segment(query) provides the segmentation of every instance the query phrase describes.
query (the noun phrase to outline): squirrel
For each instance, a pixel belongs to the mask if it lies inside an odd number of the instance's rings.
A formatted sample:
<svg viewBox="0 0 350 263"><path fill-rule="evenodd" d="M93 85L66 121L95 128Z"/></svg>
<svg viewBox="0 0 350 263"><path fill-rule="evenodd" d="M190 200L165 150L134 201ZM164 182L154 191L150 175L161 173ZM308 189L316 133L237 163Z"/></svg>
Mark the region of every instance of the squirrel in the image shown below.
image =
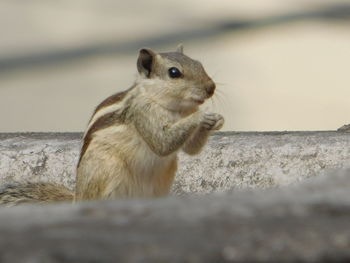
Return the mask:
<svg viewBox="0 0 350 263"><path fill-rule="evenodd" d="M115 199L132 197L136 198L165 196L169 193L177 168L177 154L181 150L190 155L198 154L206 143L211 132L220 129L224 123L224 119L220 114L203 112L198 107L208 99L213 96L216 86L213 80L208 76L201 63L185 55L183 51L183 46L179 45L175 52L158 53L150 49L143 48L139 52L137 63L138 74L134 83L129 89L110 96L97 106L90 120L84 135L76 173L76 186L74 192L62 186L50 183L31 183L8 186L0 190L0 204L5 204L9 206L21 203L63 201L77 202L85 200L92 200Z"/></svg>

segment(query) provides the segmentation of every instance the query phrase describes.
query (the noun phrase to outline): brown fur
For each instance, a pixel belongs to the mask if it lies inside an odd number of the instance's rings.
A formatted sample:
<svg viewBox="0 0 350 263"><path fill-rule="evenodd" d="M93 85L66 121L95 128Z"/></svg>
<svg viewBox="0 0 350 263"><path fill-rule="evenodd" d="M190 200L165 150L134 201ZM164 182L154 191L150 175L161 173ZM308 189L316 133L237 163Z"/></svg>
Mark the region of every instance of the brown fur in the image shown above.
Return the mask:
<svg viewBox="0 0 350 263"><path fill-rule="evenodd" d="M128 197L154 197L168 194L177 169L177 152L181 149L190 154L199 153L206 141L211 130L219 129L222 125L223 119L219 114L198 112L198 104L213 95L215 84L207 74L201 64L180 52L158 53L150 50L142 49L137 64L140 75L133 88L120 100L110 106L111 113L106 107L95 112L84 139L86 147L78 165L76 191L75 200L110 199ZM167 71L172 67L178 68L183 74L178 78L170 78Z"/></svg>
<svg viewBox="0 0 350 263"><path fill-rule="evenodd" d="M85 136L83 145L80 154L78 165L79 166L81 159L84 155L93 137L93 134L97 131L105 128L110 126L112 124L117 124L121 117L114 112L111 112L98 118L88 130Z"/></svg>
<svg viewBox="0 0 350 263"><path fill-rule="evenodd" d="M35 183L17 184L7 185L0 189L0 204L7 206L12 206L20 204L29 203L40 203L53 202L68 201L72 201L74 196L74 192L60 185L49 183L43 183Z"/></svg>
<svg viewBox="0 0 350 263"><path fill-rule="evenodd" d="M109 106L118 102L124 98L126 96L127 92L131 90L131 89L135 87L133 86L127 90L116 93L107 98L100 103L96 108L93 115L98 111L103 108Z"/></svg>

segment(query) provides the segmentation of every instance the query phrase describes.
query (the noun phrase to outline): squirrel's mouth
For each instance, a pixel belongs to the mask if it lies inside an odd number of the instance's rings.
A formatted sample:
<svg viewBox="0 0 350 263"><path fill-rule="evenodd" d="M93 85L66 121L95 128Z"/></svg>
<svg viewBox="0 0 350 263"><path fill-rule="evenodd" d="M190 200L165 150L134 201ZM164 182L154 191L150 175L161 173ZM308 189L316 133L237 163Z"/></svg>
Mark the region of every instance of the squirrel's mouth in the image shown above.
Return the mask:
<svg viewBox="0 0 350 263"><path fill-rule="evenodd" d="M193 99L194 102L198 104L203 104L205 101L206 100L200 99Z"/></svg>

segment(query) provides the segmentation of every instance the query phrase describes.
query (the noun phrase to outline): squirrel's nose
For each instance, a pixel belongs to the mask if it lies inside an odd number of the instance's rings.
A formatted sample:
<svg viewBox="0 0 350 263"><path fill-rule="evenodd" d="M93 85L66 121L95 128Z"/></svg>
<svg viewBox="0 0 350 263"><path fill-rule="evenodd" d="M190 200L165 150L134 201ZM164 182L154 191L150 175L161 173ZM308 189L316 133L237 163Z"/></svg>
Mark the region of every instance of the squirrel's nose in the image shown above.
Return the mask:
<svg viewBox="0 0 350 263"><path fill-rule="evenodd" d="M209 96L210 97L213 95L216 87L215 83L212 81L210 81L210 84L209 82L206 88L207 93Z"/></svg>

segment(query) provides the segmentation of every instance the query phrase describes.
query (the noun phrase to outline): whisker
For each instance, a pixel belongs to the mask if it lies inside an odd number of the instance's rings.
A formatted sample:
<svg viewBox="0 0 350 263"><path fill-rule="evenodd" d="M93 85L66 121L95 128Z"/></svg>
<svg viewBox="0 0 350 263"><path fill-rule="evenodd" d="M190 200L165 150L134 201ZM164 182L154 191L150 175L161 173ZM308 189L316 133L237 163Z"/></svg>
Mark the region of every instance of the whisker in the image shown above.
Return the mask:
<svg viewBox="0 0 350 263"><path fill-rule="evenodd" d="M214 103L213 103L213 107L220 111L222 110L224 112L228 112L230 111L230 107L228 105L227 100L228 96L225 93L225 92L219 89L216 89L216 91L212 99ZM217 107L217 104L219 104L220 107ZM215 103L216 101L219 103Z"/></svg>
<svg viewBox="0 0 350 263"><path fill-rule="evenodd" d="M220 73L220 71L216 71L213 75L210 75L210 78L216 83L217 83L215 79L217 78L218 73Z"/></svg>
<svg viewBox="0 0 350 263"><path fill-rule="evenodd" d="M220 88L216 88L215 93L216 94L219 96L223 96L227 97L227 92L223 90Z"/></svg>
<svg viewBox="0 0 350 263"><path fill-rule="evenodd" d="M213 109L217 108L216 107L215 100L214 99L215 95L214 93L214 97L211 97L210 100L212 108Z"/></svg>
<svg viewBox="0 0 350 263"><path fill-rule="evenodd" d="M217 76L219 72L220 74L220 70L218 70L211 76L209 76L213 79L215 79Z"/></svg>

